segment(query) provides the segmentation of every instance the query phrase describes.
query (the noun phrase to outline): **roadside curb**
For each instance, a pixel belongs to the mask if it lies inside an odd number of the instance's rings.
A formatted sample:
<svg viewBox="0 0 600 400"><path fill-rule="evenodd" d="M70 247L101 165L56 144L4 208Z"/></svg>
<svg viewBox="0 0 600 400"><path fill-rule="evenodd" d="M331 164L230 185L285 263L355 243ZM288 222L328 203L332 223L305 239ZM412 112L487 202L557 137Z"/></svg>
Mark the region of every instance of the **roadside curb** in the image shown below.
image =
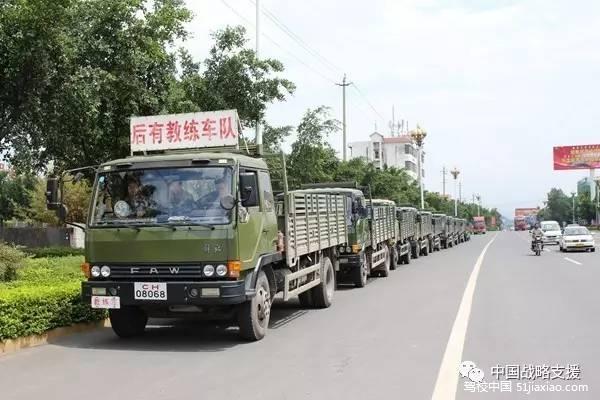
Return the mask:
<svg viewBox="0 0 600 400"><path fill-rule="evenodd" d="M48 344L52 340L78 333L82 333L105 327L111 327L108 318L103 320L92 322L79 323L69 326L56 328L39 335L33 335L12 339L8 339L4 341L0 341L0 357L24 349Z"/></svg>

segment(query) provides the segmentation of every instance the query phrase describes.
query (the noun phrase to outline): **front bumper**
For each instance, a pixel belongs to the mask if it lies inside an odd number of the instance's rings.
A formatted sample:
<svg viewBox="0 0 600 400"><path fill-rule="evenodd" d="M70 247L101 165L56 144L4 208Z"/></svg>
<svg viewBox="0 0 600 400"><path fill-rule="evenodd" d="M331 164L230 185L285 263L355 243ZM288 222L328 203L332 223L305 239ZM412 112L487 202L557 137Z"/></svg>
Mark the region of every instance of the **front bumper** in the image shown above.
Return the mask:
<svg viewBox="0 0 600 400"><path fill-rule="evenodd" d="M91 304L92 288L104 288L106 291L106 296L119 296L121 305L137 305L154 306L177 305L231 305L243 303L253 297L254 291L246 291L245 281L241 280L239 281L217 281L195 282L167 282L167 300L139 300L134 298L134 282L110 281L92 281L82 282L82 300L88 304ZM202 289L215 289L219 289L219 295L202 296ZM190 294L191 289L196 289L198 294L195 298Z"/></svg>
<svg viewBox="0 0 600 400"><path fill-rule="evenodd" d="M339 254L339 261L340 271L345 272L349 272L358 268L360 268L361 264L361 258L359 254Z"/></svg>
<svg viewBox="0 0 600 400"><path fill-rule="evenodd" d="M542 239L544 244L551 244L549 243L559 244L559 237L554 236L550 236L548 237L544 236Z"/></svg>
<svg viewBox="0 0 600 400"><path fill-rule="evenodd" d="M569 250L584 250L591 249L595 247L595 243L593 242L581 242L571 243L565 242L563 246L564 249Z"/></svg>

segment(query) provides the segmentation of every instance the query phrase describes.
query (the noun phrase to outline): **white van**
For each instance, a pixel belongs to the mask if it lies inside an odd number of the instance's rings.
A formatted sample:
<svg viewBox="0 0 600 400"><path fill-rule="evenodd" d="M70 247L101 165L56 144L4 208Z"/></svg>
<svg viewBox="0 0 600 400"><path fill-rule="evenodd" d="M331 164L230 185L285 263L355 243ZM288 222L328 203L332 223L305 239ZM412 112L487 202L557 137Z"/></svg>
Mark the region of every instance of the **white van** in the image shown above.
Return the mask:
<svg viewBox="0 0 600 400"><path fill-rule="evenodd" d="M562 235L562 232L559 223L555 221L542 221L540 225L543 232L543 244L559 244L559 241Z"/></svg>

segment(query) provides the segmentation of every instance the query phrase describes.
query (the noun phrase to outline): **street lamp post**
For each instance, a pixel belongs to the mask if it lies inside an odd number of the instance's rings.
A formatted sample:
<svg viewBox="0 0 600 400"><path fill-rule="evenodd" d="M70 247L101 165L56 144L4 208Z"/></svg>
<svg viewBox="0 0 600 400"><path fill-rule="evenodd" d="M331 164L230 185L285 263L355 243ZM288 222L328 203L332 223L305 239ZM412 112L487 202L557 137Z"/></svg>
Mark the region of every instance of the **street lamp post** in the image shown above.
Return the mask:
<svg viewBox="0 0 600 400"><path fill-rule="evenodd" d="M571 192L572 198L572 223L574 224L576 223L575 218L575 192Z"/></svg>
<svg viewBox="0 0 600 400"><path fill-rule="evenodd" d="M417 146L418 150L418 180L420 191L421 209L424 209L424 194L422 176L422 167L421 163L422 159L422 148L424 140L428 133L424 130L417 124L416 129L412 130L410 133L411 138Z"/></svg>
<svg viewBox="0 0 600 400"><path fill-rule="evenodd" d="M477 202L477 215L480 216L480 209L481 201L481 197L478 193L476 196Z"/></svg>
<svg viewBox="0 0 600 400"><path fill-rule="evenodd" d="M457 178L460 173L460 172L456 167L449 173L451 173L454 179L454 199L455 197L454 206L454 216L457 217L458 215L458 200L456 190L457 192Z"/></svg>

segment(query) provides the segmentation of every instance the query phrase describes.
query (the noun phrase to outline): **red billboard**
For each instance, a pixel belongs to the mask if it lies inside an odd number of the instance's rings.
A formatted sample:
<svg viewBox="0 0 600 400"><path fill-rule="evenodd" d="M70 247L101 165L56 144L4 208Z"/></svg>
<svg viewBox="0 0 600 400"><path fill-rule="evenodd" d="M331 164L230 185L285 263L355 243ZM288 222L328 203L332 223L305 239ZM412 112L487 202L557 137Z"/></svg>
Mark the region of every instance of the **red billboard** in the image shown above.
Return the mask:
<svg viewBox="0 0 600 400"><path fill-rule="evenodd" d="M600 144L594 144L596 145L562 146L554 147L553 150L554 170L588 169L600 168Z"/></svg>

